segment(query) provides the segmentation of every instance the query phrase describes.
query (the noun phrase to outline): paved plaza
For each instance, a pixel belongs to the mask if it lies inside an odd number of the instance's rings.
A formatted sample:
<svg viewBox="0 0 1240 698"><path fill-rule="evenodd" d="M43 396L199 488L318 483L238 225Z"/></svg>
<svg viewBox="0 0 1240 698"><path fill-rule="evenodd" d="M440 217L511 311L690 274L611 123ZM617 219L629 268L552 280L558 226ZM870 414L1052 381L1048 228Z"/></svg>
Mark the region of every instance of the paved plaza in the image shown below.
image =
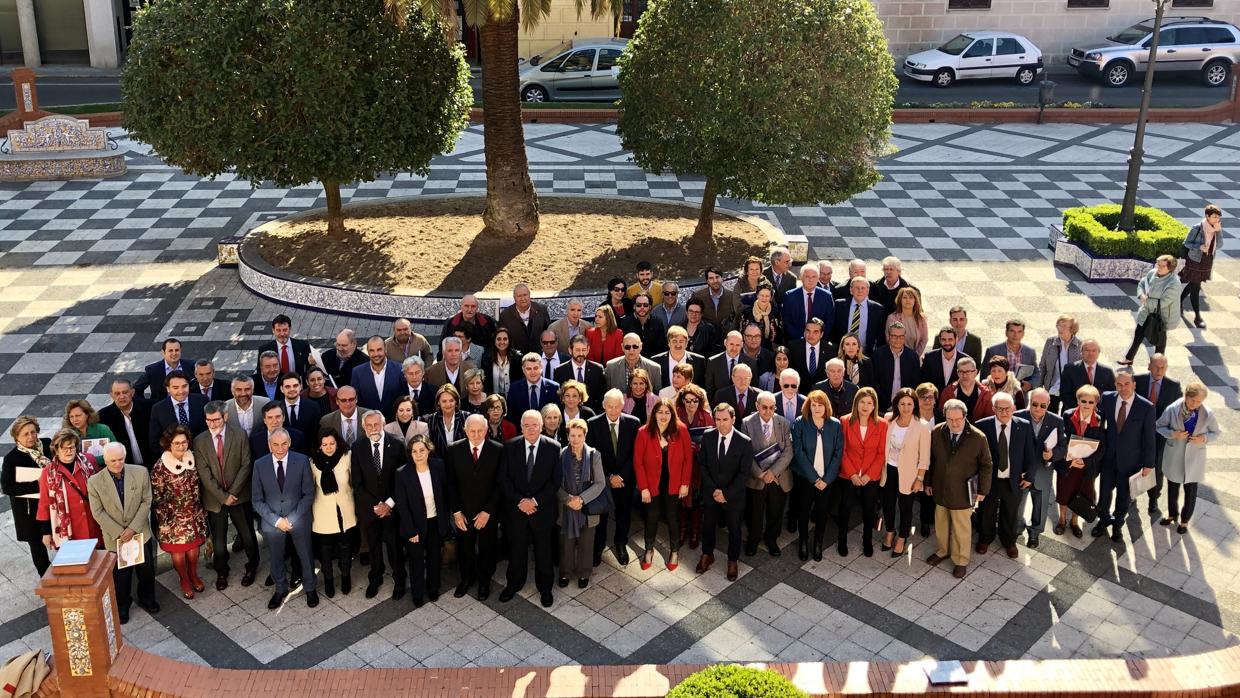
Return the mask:
<svg viewBox="0 0 1240 698"><path fill-rule="evenodd" d="M153 618L135 606L125 640L157 654L225 668L475 666L695 662L958 658L1147 657L1191 653L1235 644L1240 630L1240 554L1236 548L1240 506L1240 400L1235 373L1240 366L1240 265L1225 247L1206 291L1208 329L1171 327L1168 355L1173 378L1204 380L1225 435L1213 446L1196 518L1187 537L1150 522L1143 500L1129 520L1125 544L1045 533L1040 546L1011 561L999 550L974 558L964 581L922 562L933 545L916 534L905 557L862 557L855 527L847 559L835 555L830 537L823 562L799 562L791 535L780 538L785 555L742 557L739 581L727 584L720 566L700 577L693 572L697 552L684 550L678 571L619 566L609 551L587 590L556 588L553 608L540 608L532 584L510 604L446 596L416 611L407 600L365 599L359 588L308 609L298 596L277 613L266 610L269 591L259 584L216 592L204 563L208 591L185 602L166 556L160 560L160 613ZM167 166L140 144L130 143L129 173L113 181L0 184L0 421L5 427L0 450L9 449L8 423L19 414L36 414L50 434L67 399L85 396L101 408L113 373L133 375L157 356L159 337L178 336L188 358L213 357L218 373L250 372L274 313L289 312L295 333L326 349L338 328L388 335L390 324L280 306L247 292L234 271L215 267L215 242L273 217L325 204L320 187L257 188L228 177L202 181ZM1004 320L1017 315L1028 323L1027 343L1040 349L1060 312L1076 314L1084 336L1101 340L1104 362L1114 363L1132 337L1133 284L1092 284L1050 262L1046 230L1064 207L1120 201L1132 127L1087 125L985 126L933 124L894 127L897 150L880 164L886 178L873 190L837 206L781 207L726 200L722 205L764 216L809 238L812 257L842 261L895 254L906 261L905 276L922 290L932 326L945 324L947 308L960 302L970 309L970 325L988 345L1001 340ZM1234 216L1239 212L1240 127L1151 124L1141 199L1191 224L1208 201ZM642 173L621 149L612 125L539 125L525 127L534 181L543 191L632 195L695 200L703 182ZM0 657L51 644L26 547L15 541L6 497L0 508ZM346 200L432 193L485 192L481 129L472 125L451 155L437 159L427 179L402 175L344 189ZM444 589L456 585L455 569L445 571Z"/></svg>

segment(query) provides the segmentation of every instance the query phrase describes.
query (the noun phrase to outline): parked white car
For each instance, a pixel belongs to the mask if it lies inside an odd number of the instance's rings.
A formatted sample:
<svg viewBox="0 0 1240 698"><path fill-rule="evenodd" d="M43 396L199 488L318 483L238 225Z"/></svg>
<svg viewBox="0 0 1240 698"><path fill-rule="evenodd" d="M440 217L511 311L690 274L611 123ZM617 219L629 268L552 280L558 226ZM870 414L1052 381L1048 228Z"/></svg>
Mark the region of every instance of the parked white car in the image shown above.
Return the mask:
<svg viewBox="0 0 1240 698"><path fill-rule="evenodd" d="M1034 82L1043 67L1042 53L1029 39L1012 33L988 31L977 31L959 34L938 48L910 55L904 63L904 75L909 78L943 87L949 86L959 79L986 78L1014 78L1019 84L1028 85Z"/></svg>

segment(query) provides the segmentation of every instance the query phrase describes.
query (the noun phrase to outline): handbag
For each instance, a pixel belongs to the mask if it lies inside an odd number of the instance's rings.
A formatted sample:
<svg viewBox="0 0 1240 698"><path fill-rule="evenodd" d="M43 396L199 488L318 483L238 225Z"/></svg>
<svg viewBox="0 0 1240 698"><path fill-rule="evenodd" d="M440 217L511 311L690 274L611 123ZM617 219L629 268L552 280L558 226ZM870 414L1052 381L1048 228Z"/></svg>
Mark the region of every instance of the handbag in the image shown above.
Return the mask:
<svg viewBox="0 0 1240 698"><path fill-rule="evenodd" d="M1166 339L1166 328L1165 321L1161 314L1161 302L1159 301L1155 311L1148 313L1144 326L1144 338L1148 341L1156 346L1164 346Z"/></svg>
<svg viewBox="0 0 1240 698"><path fill-rule="evenodd" d="M1089 523L1093 523L1098 518L1098 513L1094 504L1084 494L1078 493L1073 496L1068 505L1070 510L1075 514L1079 516Z"/></svg>
<svg viewBox="0 0 1240 698"><path fill-rule="evenodd" d="M614 509L614 502L610 487L605 484L602 492L595 498L585 503L583 508L586 514L591 516L595 515L608 514ZM588 487L582 488L587 489Z"/></svg>

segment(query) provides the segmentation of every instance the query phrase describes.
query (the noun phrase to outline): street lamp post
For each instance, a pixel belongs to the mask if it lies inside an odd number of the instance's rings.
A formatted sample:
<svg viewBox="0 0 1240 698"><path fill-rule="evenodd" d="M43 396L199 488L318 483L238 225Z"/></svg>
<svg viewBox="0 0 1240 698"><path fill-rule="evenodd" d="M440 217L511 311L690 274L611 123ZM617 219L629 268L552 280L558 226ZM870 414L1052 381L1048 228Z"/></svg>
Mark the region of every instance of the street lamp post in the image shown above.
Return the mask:
<svg viewBox="0 0 1240 698"><path fill-rule="evenodd" d="M1132 232L1135 228L1135 206L1143 155L1143 144L1156 64L1157 51L1160 37L1160 31L1165 8L1168 0L1152 0L1157 5L1145 76L1133 147L1130 152L1125 193L1118 224L1119 231Z"/></svg>

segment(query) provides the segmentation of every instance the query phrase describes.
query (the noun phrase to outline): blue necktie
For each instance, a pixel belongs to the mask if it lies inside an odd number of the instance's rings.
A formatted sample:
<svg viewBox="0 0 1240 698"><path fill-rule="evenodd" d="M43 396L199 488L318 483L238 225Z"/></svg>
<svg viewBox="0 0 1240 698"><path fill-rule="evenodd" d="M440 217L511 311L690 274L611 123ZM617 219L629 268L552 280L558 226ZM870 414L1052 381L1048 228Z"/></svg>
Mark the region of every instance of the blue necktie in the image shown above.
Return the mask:
<svg viewBox="0 0 1240 698"><path fill-rule="evenodd" d="M808 365L808 376L806 376L807 381L815 375L817 365L816 348L811 346L810 351Z"/></svg>
<svg viewBox="0 0 1240 698"><path fill-rule="evenodd" d="M583 368L579 367L577 369L577 376L578 382L584 383L584 375Z"/></svg>
<svg viewBox="0 0 1240 698"><path fill-rule="evenodd" d="M529 407L532 409L538 409L538 403L537 386L531 384L530 390Z"/></svg>
<svg viewBox="0 0 1240 698"><path fill-rule="evenodd" d="M177 404L178 422L182 425L188 427L189 425L189 421L184 402Z"/></svg>

